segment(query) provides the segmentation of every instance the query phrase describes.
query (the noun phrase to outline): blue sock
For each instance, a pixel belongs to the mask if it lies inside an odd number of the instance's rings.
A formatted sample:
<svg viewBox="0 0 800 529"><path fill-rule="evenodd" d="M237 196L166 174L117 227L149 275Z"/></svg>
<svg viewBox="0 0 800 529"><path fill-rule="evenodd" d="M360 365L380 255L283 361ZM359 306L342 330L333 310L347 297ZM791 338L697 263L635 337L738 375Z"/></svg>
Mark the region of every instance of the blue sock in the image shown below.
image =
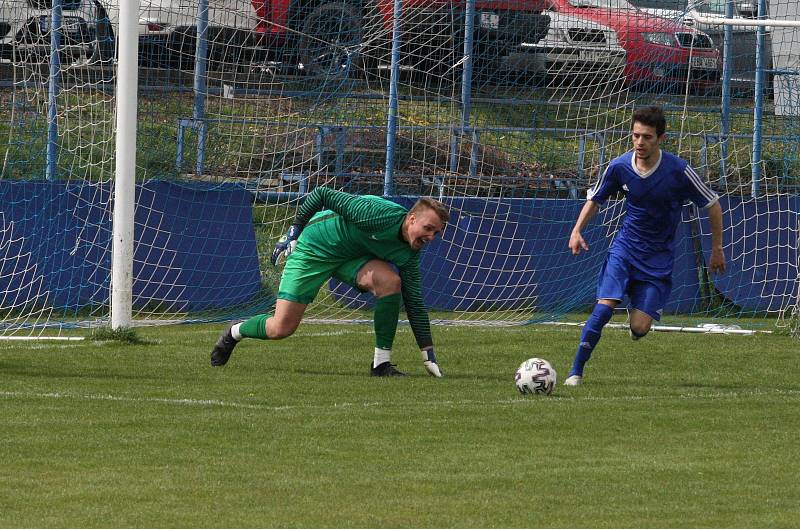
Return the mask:
<svg viewBox="0 0 800 529"><path fill-rule="evenodd" d="M590 358L593 350L597 344L601 336L602 329L610 320L613 314L613 309L609 306L599 303L597 303L583 328L580 343L576 353L572 368L568 376L578 375L582 377L584 367L586 363Z"/></svg>

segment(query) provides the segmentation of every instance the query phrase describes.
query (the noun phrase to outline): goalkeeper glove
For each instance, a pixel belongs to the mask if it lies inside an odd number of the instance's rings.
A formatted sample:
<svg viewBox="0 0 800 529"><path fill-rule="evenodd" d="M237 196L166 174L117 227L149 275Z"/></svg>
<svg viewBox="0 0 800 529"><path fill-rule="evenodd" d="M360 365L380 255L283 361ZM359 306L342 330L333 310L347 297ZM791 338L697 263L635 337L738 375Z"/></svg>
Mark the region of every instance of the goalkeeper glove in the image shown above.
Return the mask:
<svg viewBox="0 0 800 529"><path fill-rule="evenodd" d="M282 257L288 257L294 249L296 245L302 229L299 224L292 224L285 236L280 239L272 253L270 260L273 265L278 265Z"/></svg>
<svg viewBox="0 0 800 529"><path fill-rule="evenodd" d="M443 374L437 362L435 354L432 347L430 348L421 350L421 353L424 366L430 375L440 379L443 375Z"/></svg>

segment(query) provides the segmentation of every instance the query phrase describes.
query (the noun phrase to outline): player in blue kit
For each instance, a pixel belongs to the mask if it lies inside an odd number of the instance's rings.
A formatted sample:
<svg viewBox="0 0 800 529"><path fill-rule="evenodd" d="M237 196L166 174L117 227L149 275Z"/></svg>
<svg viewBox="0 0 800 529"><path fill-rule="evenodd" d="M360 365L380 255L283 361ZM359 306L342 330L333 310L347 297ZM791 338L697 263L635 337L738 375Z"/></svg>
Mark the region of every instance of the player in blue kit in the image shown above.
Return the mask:
<svg viewBox="0 0 800 529"><path fill-rule="evenodd" d="M688 200L707 210L711 228L712 250L708 266L712 273L723 273L726 265L722 239L722 211L717 196L687 162L672 154L662 151L659 146L665 136L666 122L663 112L658 106L635 110L631 121L633 149L613 160L597 183L588 193L588 199L581 211L569 238L569 247L574 256L590 249L581 233L606 200L622 191L626 199L626 212L620 229L610 247L598 280L597 302L583 329L576 355L565 385L576 386L582 384L584 368L600 338L603 327L610 321L614 309L627 294L630 299L630 334L635 341L648 333L654 320L659 320L671 289L671 278L674 260L674 240L683 204Z"/></svg>

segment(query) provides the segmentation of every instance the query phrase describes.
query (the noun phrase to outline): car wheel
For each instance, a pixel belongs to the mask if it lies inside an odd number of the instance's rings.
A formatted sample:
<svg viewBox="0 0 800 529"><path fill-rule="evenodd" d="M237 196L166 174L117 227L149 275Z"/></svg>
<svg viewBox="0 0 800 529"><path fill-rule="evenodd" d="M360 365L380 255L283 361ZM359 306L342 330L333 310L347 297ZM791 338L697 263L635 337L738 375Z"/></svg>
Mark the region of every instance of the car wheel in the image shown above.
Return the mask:
<svg viewBox="0 0 800 529"><path fill-rule="evenodd" d="M351 4L335 2L318 5L305 19L303 25L303 34L300 39L299 48L300 59L307 74L315 77L334 78L334 79L347 77L352 68L357 64L363 35L361 15L358 9Z"/></svg>

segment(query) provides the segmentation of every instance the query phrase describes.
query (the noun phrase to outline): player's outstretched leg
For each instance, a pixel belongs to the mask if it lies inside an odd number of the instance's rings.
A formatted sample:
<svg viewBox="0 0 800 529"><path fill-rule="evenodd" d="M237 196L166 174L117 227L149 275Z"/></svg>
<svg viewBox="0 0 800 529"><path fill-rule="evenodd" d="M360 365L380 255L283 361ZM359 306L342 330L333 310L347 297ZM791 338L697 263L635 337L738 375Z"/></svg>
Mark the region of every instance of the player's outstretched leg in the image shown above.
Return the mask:
<svg viewBox="0 0 800 529"><path fill-rule="evenodd" d="M271 314L261 314L253 317L243 322L229 325L220 337L212 350L211 357L211 365L215 367L224 366L228 361L236 345L244 337L248 337L260 339L268 339L266 328L266 322L271 316Z"/></svg>
<svg viewBox="0 0 800 529"><path fill-rule="evenodd" d="M602 332L602 328L609 322L613 314L613 307L601 303L597 303L594 308L583 329L580 341L572 367L570 372L563 385L572 386L576 386L582 384L584 366L590 358L593 350L599 341Z"/></svg>
<svg viewBox="0 0 800 529"><path fill-rule="evenodd" d="M211 365L215 367L222 366L227 363L238 341L233 338L231 331L231 329L235 324L230 324L218 339L213 348L211 354Z"/></svg>

